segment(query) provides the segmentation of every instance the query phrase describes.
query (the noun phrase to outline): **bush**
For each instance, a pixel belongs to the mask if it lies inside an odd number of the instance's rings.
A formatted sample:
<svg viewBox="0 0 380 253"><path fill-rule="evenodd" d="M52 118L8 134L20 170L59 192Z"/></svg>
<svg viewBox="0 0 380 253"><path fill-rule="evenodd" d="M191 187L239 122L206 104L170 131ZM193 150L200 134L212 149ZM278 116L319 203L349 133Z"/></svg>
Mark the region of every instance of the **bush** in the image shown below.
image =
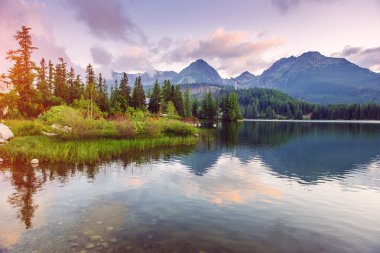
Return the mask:
<svg viewBox="0 0 380 253"><path fill-rule="evenodd" d="M172 135L194 135L197 133L197 129L194 127L190 125L183 122L172 120L168 120L170 121L165 122L163 126L163 131L165 134Z"/></svg>
<svg viewBox="0 0 380 253"><path fill-rule="evenodd" d="M142 125L143 127L141 130L140 134L145 137L156 137L160 135L162 131L162 126L156 122L155 122L152 120L145 120Z"/></svg>
<svg viewBox="0 0 380 253"><path fill-rule="evenodd" d="M122 120L124 121L114 121L113 123L117 131L118 137L125 138L131 138L135 136L137 132L135 127L133 123L131 121L127 120Z"/></svg>
<svg viewBox="0 0 380 253"><path fill-rule="evenodd" d="M73 108L77 109L81 113L83 117L89 117L89 111L88 111L91 101L82 97L79 99L74 100L73 105L72 103ZM95 119L102 119L105 113L102 112L95 102L94 101L92 105L93 109L93 112L92 117Z"/></svg>
<svg viewBox="0 0 380 253"><path fill-rule="evenodd" d="M63 138L69 139L76 138L90 138L109 137L113 137L117 136L117 132L114 125L110 122L103 119L96 120L84 118L79 111L67 106L62 105L53 107L42 115L40 117L41 120L50 125L55 124L54 131L58 135Z"/></svg>
<svg viewBox="0 0 380 253"><path fill-rule="evenodd" d="M52 107L47 111L40 116L39 118L46 123L51 125L52 124L58 124L64 126L71 126L75 122L77 122L83 120L84 118L80 113L79 111L72 108L64 105L59 105L61 106L56 106Z"/></svg>

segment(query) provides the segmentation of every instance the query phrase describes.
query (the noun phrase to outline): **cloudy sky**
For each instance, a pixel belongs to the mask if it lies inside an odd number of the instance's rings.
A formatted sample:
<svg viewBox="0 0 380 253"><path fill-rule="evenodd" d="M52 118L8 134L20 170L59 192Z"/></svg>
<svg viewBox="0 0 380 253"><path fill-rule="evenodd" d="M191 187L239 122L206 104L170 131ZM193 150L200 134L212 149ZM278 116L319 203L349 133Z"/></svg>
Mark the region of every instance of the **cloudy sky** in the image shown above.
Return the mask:
<svg viewBox="0 0 380 253"><path fill-rule="evenodd" d="M13 36L16 30L25 25L32 28L34 44L39 48L34 55L36 60L43 56L56 62L62 56L80 72L90 62L99 70L109 77L111 70L133 72L160 70L172 70L179 71L197 58L203 58L218 70L223 77L235 76L246 70L259 74L281 57L297 56L306 51L319 51L326 56L344 57L361 66L380 73L380 0L191 0L29 0L0 0L0 73L6 72L9 62L5 59L6 51L15 47Z"/></svg>

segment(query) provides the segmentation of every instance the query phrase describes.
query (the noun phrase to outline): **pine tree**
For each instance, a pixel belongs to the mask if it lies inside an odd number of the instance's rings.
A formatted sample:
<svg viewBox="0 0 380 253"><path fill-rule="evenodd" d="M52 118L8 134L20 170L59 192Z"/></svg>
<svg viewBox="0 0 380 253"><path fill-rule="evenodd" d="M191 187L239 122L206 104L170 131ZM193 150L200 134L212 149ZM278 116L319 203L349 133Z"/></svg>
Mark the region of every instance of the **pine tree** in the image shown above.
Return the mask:
<svg viewBox="0 0 380 253"><path fill-rule="evenodd" d="M72 104L75 99L76 99L79 94L76 94L76 92L79 92L75 89L75 85L76 77L74 69L71 67L69 72L68 75L67 81L68 89L68 97L67 102L70 104Z"/></svg>
<svg viewBox="0 0 380 253"><path fill-rule="evenodd" d="M37 84L37 88L40 93L41 93L43 102L46 107L48 105L48 101L51 95L48 85L47 78L46 80L48 67L46 64L46 62L44 58L42 58L40 62L40 65L38 69Z"/></svg>
<svg viewBox="0 0 380 253"><path fill-rule="evenodd" d="M51 60L49 60L48 69L48 81L47 79L48 88L51 94L53 94L54 90L54 66Z"/></svg>
<svg viewBox="0 0 380 253"><path fill-rule="evenodd" d="M161 89L159 84L157 80L155 82L152 94L150 97L148 109L151 113L155 113L155 114L159 112L160 110L161 93Z"/></svg>
<svg viewBox="0 0 380 253"><path fill-rule="evenodd" d="M20 111L24 115L28 117L31 116L37 116L38 112L37 106L33 103L36 97L36 92L33 86L33 84L36 75L34 71L36 68L36 64L31 60L31 56L33 52L37 48L33 46L30 33L31 28L26 27L22 25L21 30L17 31L14 37L18 43L19 48L15 50L8 50L6 58L14 62L14 65L10 68L9 72L8 77L11 81L19 95L19 99L17 103Z"/></svg>
<svg viewBox="0 0 380 253"><path fill-rule="evenodd" d="M182 117L184 116L184 110L183 99L182 94L180 89L180 85L176 85L173 92L173 103L175 107L178 114Z"/></svg>
<svg viewBox="0 0 380 253"><path fill-rule="evenodd" d="M195 98L192 104L192 115L195 117L199 117L198 110L199 112L199 100L196 98Z"/></svg>
<svg viewBox="0 0 380 253"><path fill-rule="evenodd" d="M106 80L104 79L103 78L101 72L98 77L98 94L96 102L98 106L102 112L108 112L110 108L110 102L108 96Z"/></svg>
<svg viewBox="0 0 380 253"><path fill-rule="evenodd" d="M68 103L69 91L68 85L67 82L67 64L64 60L63 58L59 58L60 63L56 64L55 71L55 84L54 95L57 97L61 97L64 102Z"/></svg>
<svg viewBox="0 0 380 253"><path fill-rule="evenodd" d="M127 75L124 71L123 75L122 80L121 78L119 90L120 96L122 96L125 100L127 104L131 105L131 87L129 85L129 80Z"/></svg>
<svg viewBox="0 0 380 253"><path fill-rule="evenodd" d="M145 95L141 81L141 77L140 76L136 78L134 87L132 93L132 97L131 102L132 100L132 106L136 109L142 109L144 110L146 108L145 103Z"/></svg>
<svg viewBox="0 0 380 253"><path fill-rule="evenodd" d="M215 101L212 97L210 90L205 96L202 102L202 113L204 118L208 120L212 120L215 118L217 111L217 106Z"/></svg>
<svg viewBox="0 0 380 253"><path fill-rule="evenodd" d="M172 86L170 82L171 81L165 80L163 84L162 91L162 92L163 99L165 102L172 101L172 97L171 94L172 94L171 90Z"/></svg>
<svg viewBox="0 0 380 253"><path fill-rule="evenodd" d="M93 67L89 64L86 69L86 82L85 97L88 101L87 110L87 115L91 118L93 118L94 112L94 106L97 95L96 86L95 81L96 83L95 71L94 73Z"/></svg>
<svg viewBox="0 0 380 253"><path fill-rule="evenodd" d="M184 116L188 118L192 117L192 104L190 94L189 88L187 85L184 95Z"/></svg>

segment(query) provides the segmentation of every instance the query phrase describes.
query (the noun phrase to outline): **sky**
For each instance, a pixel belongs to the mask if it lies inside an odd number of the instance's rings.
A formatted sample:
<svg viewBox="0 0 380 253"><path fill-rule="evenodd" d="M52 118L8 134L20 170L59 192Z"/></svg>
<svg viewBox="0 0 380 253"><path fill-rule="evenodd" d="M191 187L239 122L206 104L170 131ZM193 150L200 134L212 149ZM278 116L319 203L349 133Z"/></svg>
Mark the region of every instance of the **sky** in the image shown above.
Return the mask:
<svg viewBox="0 0 380 253"><path fill-rule="evenodd" d="M42 58L51 59L55 64L61 56L81 74L90 62L98 72L102 72L106 77L110 77L112 71L132 73L145 72L154 73L154 70L170 70L179 71L197 59L203 59L218 70L222 77L236 76L245 71L260 74L277 60L283 57L298 56L307 51L318 51L327 56L344 57L356 64L380 73L380 0L191 0L37 0L0 0L0 73L6 73L11 63L5 59L7 50L17 48L13 37L22 24L31 28L34 45L39 48L33 55L36 62Z"/></svg>

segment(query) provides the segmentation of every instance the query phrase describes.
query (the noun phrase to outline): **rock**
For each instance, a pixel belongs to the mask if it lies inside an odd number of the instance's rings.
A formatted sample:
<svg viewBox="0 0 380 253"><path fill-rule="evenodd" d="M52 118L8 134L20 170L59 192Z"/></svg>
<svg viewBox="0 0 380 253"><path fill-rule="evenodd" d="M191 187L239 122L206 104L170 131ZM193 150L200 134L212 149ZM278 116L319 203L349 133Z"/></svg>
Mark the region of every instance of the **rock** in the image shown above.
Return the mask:
<svg viewBox="0 0 380 253"><path fill-rule="evenodd" d="M53 133L46 132L42 131L42 134L46 136L52 137L53 136L57 136L57 134Z"/></svg>
<svg viewBox="0 0 380 253"><path fill-rule="evenodd" d="M102 239L102 236L98 235L94 235L89 238L94 241Z"/></svg>
<svg viewBox="0 0 380 253"><path fill-rule="evenodd" d="M14 135L12 131L5 125L1 123L0 124L0 139L1 139L5 141L6 141L14 137Z"/></svg>
<svg viewBox="0 0 380 253"><path fill-rule="evenodd" d="M95 245L91 243L90 243L86 245L86 249L91 249L95 247Z"/></svg>
<svg viewBox="0 0 380 253"><path fill-rule="evenodd" d="M0 144L5 144L7 142L3 139L0 139Z"/></svg>
<svg viewBox="0 0 380 253"><path fill-rule="evenodd" d="M37 159L32 159L31 162L31 164L39 164L39 160Z"/></svg>
<svg viewBox="0 0 380 253"><path fill-rule="evenodd" d="M106 228L106 231L109 232L114 230L114 227L110 226Z"/></svg>
<svg viewBox="0 0 380 253"><path fill-rule="evenodd" d="M4 160L1 158L0 159L0 163L3 163Z"/></svg>
<svg viewBox="0 0 380 253"><path fill-rule="evenodd" d="M109 238L109 242L113 243L117 243L119 241L115 238L111 238L110 240Z"/></svg>
<svg viewBox="0 0 380 253"><path fill-rule="evenodd" d="M72 128L68 126L63 126L56 124L52 124L51 128L52 126L52 128L61 132L67 133L72 131Z"/></svg>

